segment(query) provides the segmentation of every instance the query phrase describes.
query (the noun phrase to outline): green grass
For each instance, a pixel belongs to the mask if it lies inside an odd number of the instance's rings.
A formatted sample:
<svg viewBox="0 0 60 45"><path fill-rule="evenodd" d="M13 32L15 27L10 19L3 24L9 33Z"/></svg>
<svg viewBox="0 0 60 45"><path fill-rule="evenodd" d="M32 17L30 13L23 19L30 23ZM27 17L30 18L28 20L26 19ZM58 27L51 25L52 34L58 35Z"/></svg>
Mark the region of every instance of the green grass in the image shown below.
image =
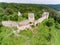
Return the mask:
<svg viewBox="0 0 60 45"><path fill-rule="evenodd" d="M1 27L0 30L0 45L60 45L60 29L54 26L56 25L54 23L54 25L50 27L46 26L46 24L45 24L47 20L45 20L45 21L39 24L35 27L34 26L32 30L35 32L33 32L29 29L28 29L21 31L20 30L20 34L19 32L20 37L16 37L12 32L10 28L6 27ZM60 24L58 24L58 27L60 26ZM3 30L2 31L2 29L3 29Z"/></svg>
<svg viewBox="0 0 60 45"><path fill-rule="evenodd" d="M54 29L52 32L53 34L53 40L54 38L53 42L54 40L55 45L60 45L60 30L55 28Z"/></svg>

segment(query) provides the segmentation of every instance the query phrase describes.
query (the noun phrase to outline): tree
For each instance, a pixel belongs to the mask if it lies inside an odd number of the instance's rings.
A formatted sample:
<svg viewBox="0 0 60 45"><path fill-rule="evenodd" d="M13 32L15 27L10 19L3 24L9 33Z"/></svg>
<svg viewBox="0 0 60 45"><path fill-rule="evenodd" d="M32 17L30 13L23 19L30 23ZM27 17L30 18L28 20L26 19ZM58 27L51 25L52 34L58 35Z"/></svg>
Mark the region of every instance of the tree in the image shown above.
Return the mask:
<svg viewBox="0 0 60 45"><path fill-rule="evenodd" d="M13 10L9 8L6 8L6 14L8 15L12 15L13 14Z"/></svg>
<svg viewBox="0 0 60 45"><path fill-rule="evenodd" d="M22 17L27 19L28 17L28 13L23 13Z"/></svg>
<svg viewBox="0 0 60 45"><path fill-rule="evenodd" d="M3 8L0 8L0 13L3 13Z"/></svg>
<svg viewBox="0 0 60 45"><path fill-rule="evenodd" d="M8 20L9 19L7 15L5 15L1 18L4 20Z"/></svg>

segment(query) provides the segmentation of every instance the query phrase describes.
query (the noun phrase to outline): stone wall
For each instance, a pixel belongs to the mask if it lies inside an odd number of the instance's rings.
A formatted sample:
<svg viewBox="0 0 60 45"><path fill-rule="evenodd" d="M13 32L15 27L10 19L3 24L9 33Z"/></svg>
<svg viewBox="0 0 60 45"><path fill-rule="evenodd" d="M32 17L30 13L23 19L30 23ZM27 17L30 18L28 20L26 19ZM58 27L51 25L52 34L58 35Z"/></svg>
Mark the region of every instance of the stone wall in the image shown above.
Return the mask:
<svg viewBox="0 0 60 45"><path fill-rule="evenodd" d="M11 21L2 21L2 25L4 26L11 27L17 26L17 22Z"/></svg>
<svg viewBox="0 0 60 45"><path fill-rule="evenodd" d="M9 21L2 21L2 24L3 26L12 27L16 26L18 28L17 32L20 32L20 30L25 30L23 29L31 28L31 24L28 22L33 22L35 24L32 24L36 26L36 24L40 23L49 17L49 12L45 12L41 15L43 16L37 20L34 20L34 14L33 13L29 13L28 18L28 19L21 22L17 22Z"/></svg>

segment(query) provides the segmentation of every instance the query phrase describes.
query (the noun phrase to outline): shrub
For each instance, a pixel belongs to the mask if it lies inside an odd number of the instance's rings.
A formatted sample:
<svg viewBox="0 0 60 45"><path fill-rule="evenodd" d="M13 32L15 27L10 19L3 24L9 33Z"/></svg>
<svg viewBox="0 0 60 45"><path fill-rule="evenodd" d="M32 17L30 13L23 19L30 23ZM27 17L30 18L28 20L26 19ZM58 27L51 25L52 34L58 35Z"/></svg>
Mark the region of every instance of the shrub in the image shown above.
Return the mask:
<svg viewBox="0 0 60 45"><path fill-rule="evenodd" d="M28 13L23 13L22 17L27 19L28 17Z"/></svg>
<svg viewBox="0 0 60 45"><path fill-rule="evenodd" d="M55 28L60 29L60 27L59 23L55 23Z"/></svg>
<svg viewBox="0 0 60 45"><path fill-rule="evenodd" d="M54 22L54 20L53 19L49 19L46 23L47 26L49 27L53 26Z"/></svg>
<svg viewBox="0 0 60 45"><path fill-rule="evenodd" d="M0 21L0 27L2 27L2 23Z"/></svg>

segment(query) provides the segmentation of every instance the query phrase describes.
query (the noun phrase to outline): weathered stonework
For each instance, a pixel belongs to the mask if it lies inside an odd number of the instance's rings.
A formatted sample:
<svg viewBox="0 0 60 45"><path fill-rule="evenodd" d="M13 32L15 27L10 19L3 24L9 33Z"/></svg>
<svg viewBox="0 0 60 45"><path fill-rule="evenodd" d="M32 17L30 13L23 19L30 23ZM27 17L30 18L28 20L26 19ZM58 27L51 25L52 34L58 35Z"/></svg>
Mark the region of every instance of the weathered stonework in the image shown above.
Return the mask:
<svg viewBox="0 0 60 45"><path fill-rule="evenodd" d="M34 20L34 13L28 13L28 19L30 22L34 22L35 18Z"/></svg>
<svg viewBox="0 0 60 45"><path fill-rule="evenodd" d="M21 12L18 11L18 16L22 16Z"/></svg>
<svg viewBox="0 0 60 45"><path fill-rule="evenodd" d="M2 25L8 27L13 27L15 26L19 29L15 32L19 33L20 31L28 28L29 30L31 28L31 24L32 25L36 26L39 22L40 23L49 17L49 12L45 12L41 15L43 16L37 20L34 19L34 13L28 13L28 19L21 22L17 22L9 21L2 21ZM32 24L33 23L35 24Z"/></svg>
<svg viewBox="0 0 60 45"><path fill-rule="evenodd" d="M11 21L2 21L2 25L4 26L11 27L17 26L17 22Z"/></svg>

